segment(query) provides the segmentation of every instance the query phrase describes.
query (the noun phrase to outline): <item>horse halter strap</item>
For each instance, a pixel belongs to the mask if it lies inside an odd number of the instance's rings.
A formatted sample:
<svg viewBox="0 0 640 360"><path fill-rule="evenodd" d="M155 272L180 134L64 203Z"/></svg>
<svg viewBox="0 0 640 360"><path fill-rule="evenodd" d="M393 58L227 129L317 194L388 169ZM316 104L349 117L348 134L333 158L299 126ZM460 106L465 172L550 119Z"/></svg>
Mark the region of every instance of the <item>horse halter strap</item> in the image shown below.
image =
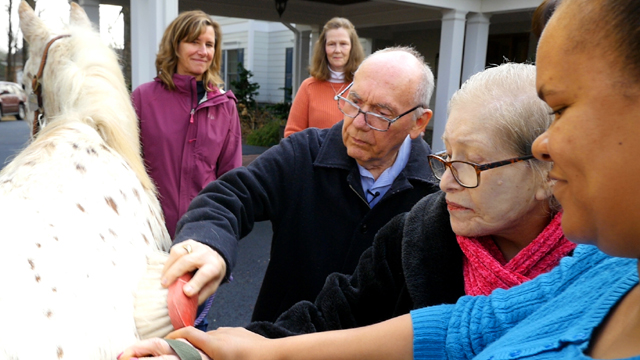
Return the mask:
<svg viewBox="0 0 640 360"><path fill-rule="evenodd" d="M70 35L60 35L55 37L48 42L45 47L38 72L32 79L32 94L36 96L37 100L38 108L34 112L34 116L32 128L32 136L35 136L39 131L41 126L40 122L41 122L44 115L43 101L42 99L40 81L42 77L48 54L49 48L55 41L66 37L70 37Z"/></svg>

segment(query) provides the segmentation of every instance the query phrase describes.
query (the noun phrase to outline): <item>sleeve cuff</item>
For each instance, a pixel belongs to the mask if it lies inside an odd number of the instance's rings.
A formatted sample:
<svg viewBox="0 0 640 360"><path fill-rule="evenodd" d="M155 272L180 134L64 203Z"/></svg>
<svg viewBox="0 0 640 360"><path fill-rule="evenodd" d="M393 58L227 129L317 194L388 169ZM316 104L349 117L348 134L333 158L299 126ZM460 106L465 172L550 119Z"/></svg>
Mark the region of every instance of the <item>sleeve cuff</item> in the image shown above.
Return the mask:
<svg viewBox="0 0 640 360"><path fill-rule="evenodd" d="M226 273L223 282L229 282L233 268L235 268L237 252L237 240L234 238L229 239L229 238L222 237L213 229L202 230L202 226L195 226L192 230L190 224L186 224L181 230L174 241L174 246L179 243L189 239L191 239L207 245L220 254L224 260L226 265ZM198 231L193 230L198 229Z"/></svg>
<svg viewBox="0 0 640 360"><path fill-rule="evenodd" d="M446 338L450 320L454 306L452 305L441 305L439 306L433 306L411 311L411 315L414 337L413 341L414 359L447 359L446 346Z"/></svg>

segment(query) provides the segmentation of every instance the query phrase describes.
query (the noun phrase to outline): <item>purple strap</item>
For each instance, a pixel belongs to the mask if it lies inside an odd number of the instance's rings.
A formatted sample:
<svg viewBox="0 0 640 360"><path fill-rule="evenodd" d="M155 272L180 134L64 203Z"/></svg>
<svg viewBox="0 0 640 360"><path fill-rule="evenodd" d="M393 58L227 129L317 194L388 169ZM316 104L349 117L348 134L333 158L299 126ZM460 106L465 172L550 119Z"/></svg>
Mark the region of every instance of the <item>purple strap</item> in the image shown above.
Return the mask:
<svg viewBox="0 0 640 360"><path fill-rule="evenodd" d="M195 321L194 326L197 326L201 324L205 319L212 305L213 301L215 297L215 293L207 299L205 303L205 306L200 314ZM230 275L229 282L233 281L233 277L234 276Z"/></svg>

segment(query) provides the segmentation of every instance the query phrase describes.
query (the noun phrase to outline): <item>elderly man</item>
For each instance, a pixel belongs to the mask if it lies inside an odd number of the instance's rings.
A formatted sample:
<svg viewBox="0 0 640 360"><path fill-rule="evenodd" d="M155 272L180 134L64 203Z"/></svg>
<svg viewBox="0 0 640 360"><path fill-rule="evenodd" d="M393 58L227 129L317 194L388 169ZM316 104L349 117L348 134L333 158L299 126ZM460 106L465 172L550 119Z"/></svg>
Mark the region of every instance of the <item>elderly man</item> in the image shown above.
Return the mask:
<svg viewBox="0 0 640 360"><path fill-rule="evenodd" d="M426 159L431 150L421 136L433 113L427 108L434 86L433 75L420 54L409 48L389 48L374 53L363 62L356 73L348 94L336 94L337 105L345 115L344 120L331 128L322 130L311 128L287 138L264 153L247 167L234 169L210 184L193 200L188 211L179 222L178 231L165 272L163 284L171 284L180 274L198 269L194 277L183 289L189 297L199 292L200 302L214 292L223 279L228 279L235 263L237 241L248 234L256 221L271 220L273 229L271 256L253 315L252 321L273 321L284 311L300 300L313 300L322 288L325 278L332 272L352 273L362 252L370 246L377 231L395 215L407 211L424 196L438 190Z"/></svg>

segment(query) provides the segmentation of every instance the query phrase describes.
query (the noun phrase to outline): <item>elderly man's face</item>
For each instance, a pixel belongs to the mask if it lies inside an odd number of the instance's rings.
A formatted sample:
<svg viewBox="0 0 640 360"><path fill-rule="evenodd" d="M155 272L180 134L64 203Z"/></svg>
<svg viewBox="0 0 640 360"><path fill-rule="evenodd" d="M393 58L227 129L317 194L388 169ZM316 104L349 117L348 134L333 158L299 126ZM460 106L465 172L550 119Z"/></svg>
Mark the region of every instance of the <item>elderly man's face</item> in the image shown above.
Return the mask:
<svg viewBox="0 0 640 360"><path fill-rule="evenodd" d="M390 56L379 57L364 63L354 77L354 83L350 90L350 98L356 98L363 111L382 113L387 117L391 119L416 106L414 98L419 79L418 72L405 65L401 66ZM366 123L362 113L354 118L345 116L342 133L344 143L350 156L376 176L394 163L399 149L407 135L414 139L421 135L431 116L432 111L428 110L421 118L414 120L413 112L402 117L391 125L387 132L382 132L371 129Z"/></svg>

